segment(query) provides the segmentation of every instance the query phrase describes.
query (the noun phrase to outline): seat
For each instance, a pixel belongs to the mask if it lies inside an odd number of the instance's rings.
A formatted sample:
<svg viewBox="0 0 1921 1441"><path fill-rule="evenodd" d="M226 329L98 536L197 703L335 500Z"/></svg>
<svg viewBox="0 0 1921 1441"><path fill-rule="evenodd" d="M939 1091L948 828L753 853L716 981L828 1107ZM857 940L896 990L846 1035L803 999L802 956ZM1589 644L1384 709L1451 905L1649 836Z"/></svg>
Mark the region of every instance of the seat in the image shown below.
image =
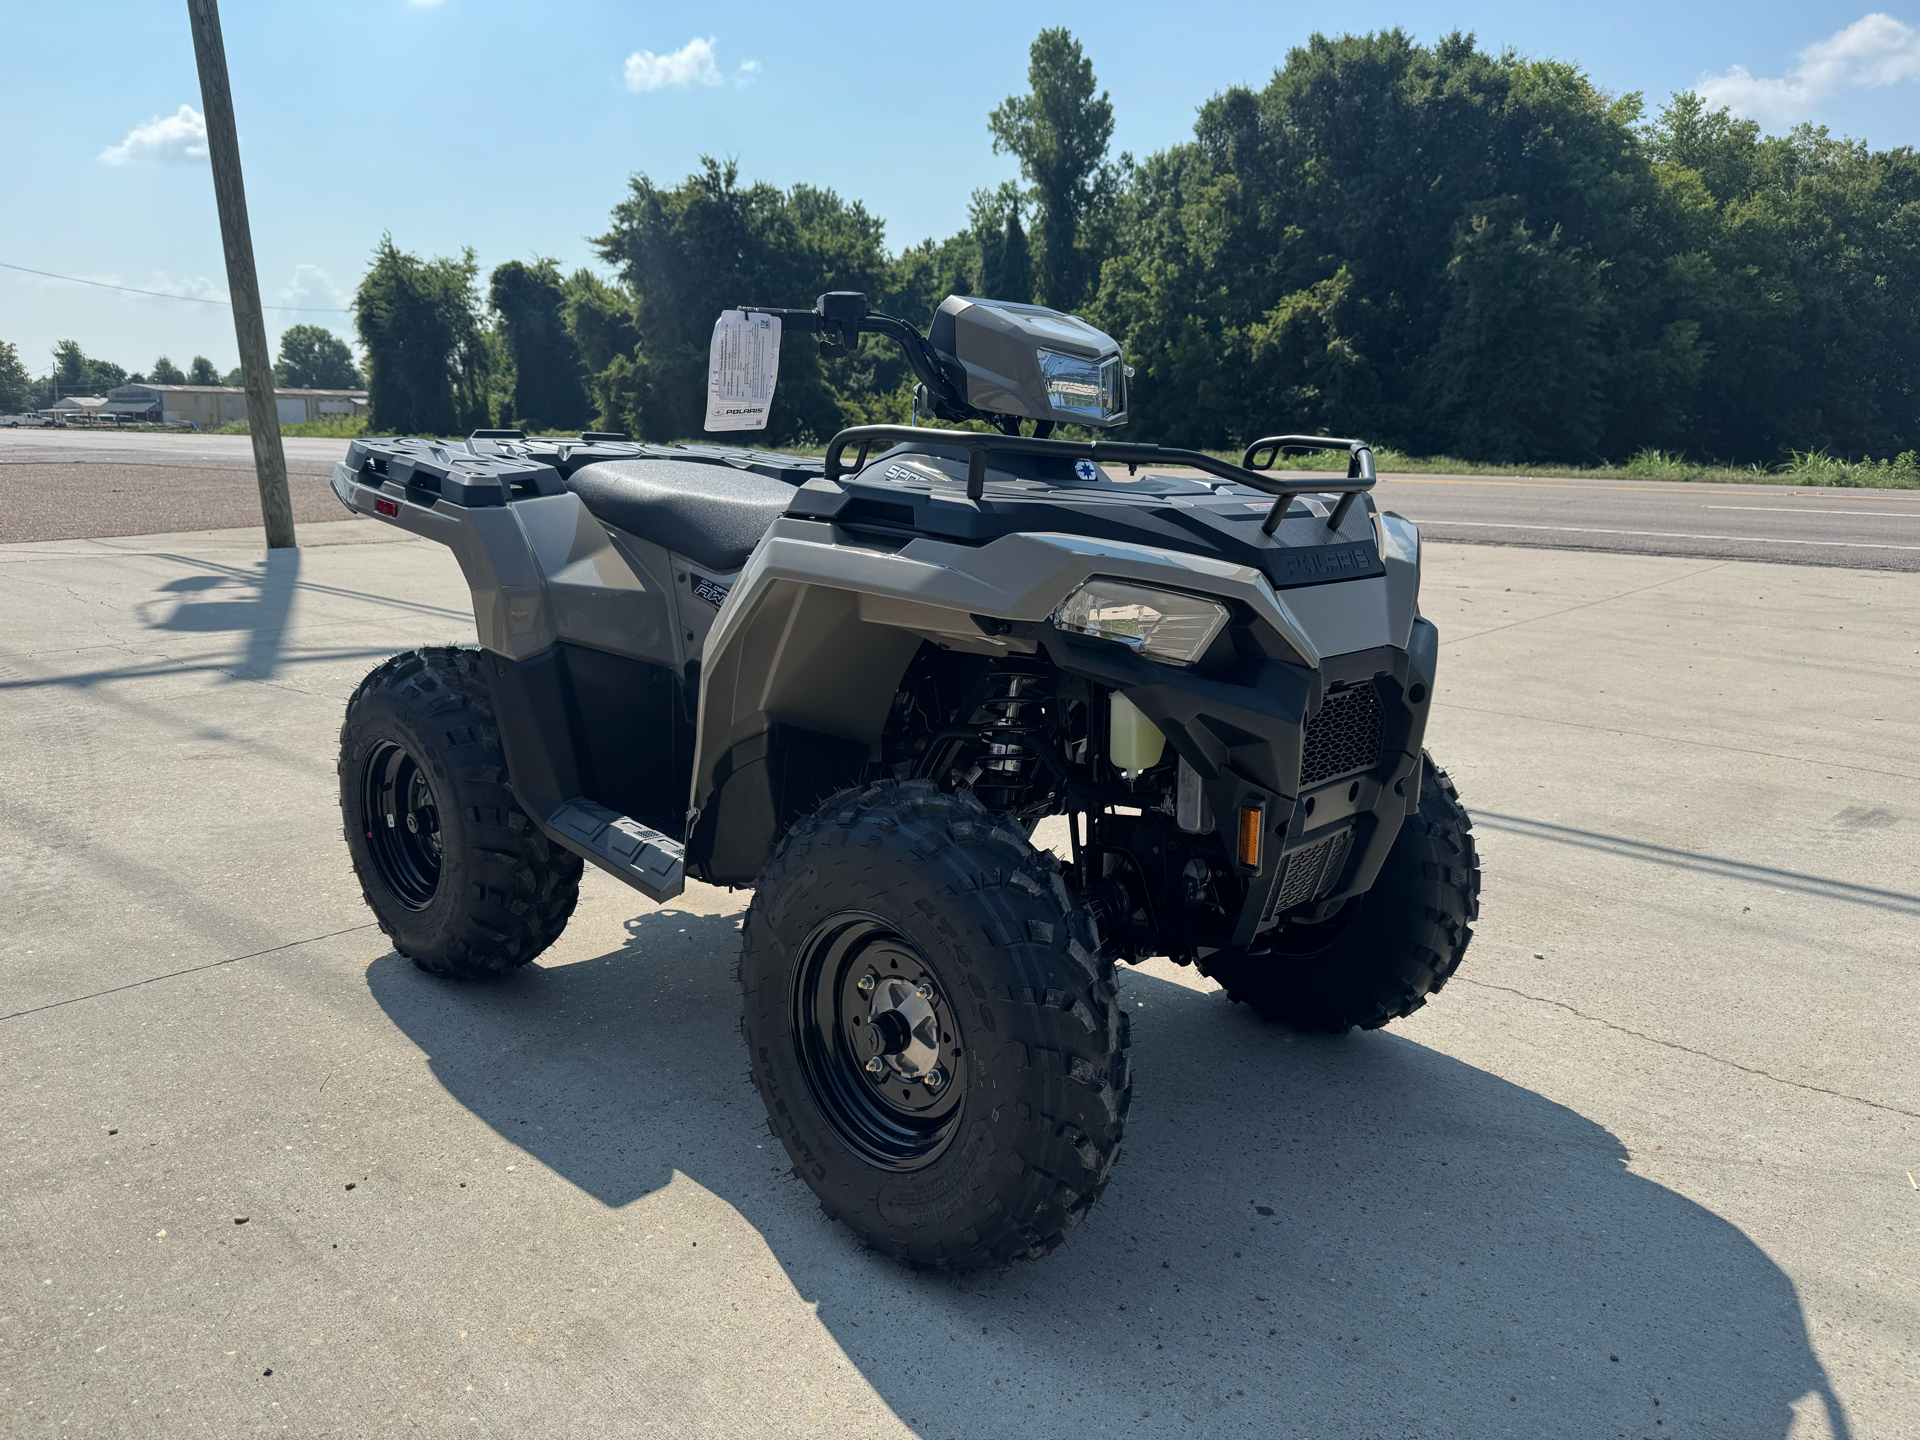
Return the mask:
<svg viewBox="0 0 1921 1441"><path fill-rule="evenodd" d="M605 523L684 556L719 575L738 571L776 518L786 511L795 493L791 485L722 464L647 458L600 461L575 470L564 482L594 516Z"/></svg>

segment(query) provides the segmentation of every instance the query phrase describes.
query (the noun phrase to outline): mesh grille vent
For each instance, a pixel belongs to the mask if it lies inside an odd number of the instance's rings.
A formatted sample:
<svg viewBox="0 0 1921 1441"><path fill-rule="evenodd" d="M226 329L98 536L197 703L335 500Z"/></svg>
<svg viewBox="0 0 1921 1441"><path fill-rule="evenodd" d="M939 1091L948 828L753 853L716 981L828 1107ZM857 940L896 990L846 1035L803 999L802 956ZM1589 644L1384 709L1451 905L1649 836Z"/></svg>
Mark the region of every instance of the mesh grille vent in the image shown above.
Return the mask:
<svg viewBox="0 0 1921 1441"><path fill-rule="evenodd" d="M1323 841L1317 845L1294 854L1289 860L1285 876L1270 915L1278 915L1290 910L1311 898L1319 880L1323 863L1332 845L1332 841Z"/></svg>
<svg viewBox="0 0 1921 1441"><path fill-rule="evenodd" d="M1330 892L1344 870L1352 838L1352 830L1344 830L1336 835L1291 856L1264 919L1269 921Z"/></svg>
<svg viewBox="0 0 1921 1441"><path fill-rule="evenodd" d="M1373 685L1364 683L1328 692L1319 712L1307 724L1304 735L1301 785L1306 787L1334 777L1370 768L1379 762L1382 730L1382 712Z"/></svg>

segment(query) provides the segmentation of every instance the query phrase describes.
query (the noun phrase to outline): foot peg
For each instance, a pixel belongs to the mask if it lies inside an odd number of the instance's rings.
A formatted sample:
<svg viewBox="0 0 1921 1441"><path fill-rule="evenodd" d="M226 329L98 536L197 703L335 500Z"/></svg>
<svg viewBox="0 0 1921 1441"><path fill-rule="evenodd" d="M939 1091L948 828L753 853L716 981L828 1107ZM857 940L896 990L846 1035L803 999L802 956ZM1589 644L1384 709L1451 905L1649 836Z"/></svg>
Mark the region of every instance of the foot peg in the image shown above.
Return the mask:
<svg viewBox="0 0 1921 1441"><path fill-rule="evenodd" d="M656 902L673 899L684 891L684 844L631 818L579 797L562 804L547 820L546 829L571 850L632 885Z"/></svg>

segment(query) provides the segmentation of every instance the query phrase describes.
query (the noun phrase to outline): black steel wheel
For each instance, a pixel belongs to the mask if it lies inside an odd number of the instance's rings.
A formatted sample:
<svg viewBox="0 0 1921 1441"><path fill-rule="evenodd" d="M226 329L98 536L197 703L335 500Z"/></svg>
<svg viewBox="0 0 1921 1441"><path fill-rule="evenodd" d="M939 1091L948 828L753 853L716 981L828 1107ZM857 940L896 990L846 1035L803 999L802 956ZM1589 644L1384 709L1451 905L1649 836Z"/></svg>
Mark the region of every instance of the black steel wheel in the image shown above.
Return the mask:
<svg viewBox="0 0 1921 1441"><path fill-rule="evenodd" d="M527 963L558 938L576 903L583 862L546 839L520 808L506 782L506 767L480 651L433 647L396 656L369 673L349 702L342 728L338 773L345 838L365 899L395 949L429 972L463 978L502 974Z"/></svg>
<svg viewBox="0 0 1921 1441"><path fill-rule="evenodd" d="M1102 1192L1117 1158L1129 1100L1128 1023L1086 909L1068 892L1054 861L967 791L949 796L927 781L881 783L831 798L791 830L761 874L743 931L743 1034L771 1128L825 1210L877 1249L910 1263L960 1268L1041 1256L1084 1219Z"/></svg>
<svg viewBox="0 0 1921 1441"><path fill-rule="evenodd" d="M360 820L369 838L369 849L380 875L402 904L419 911L431 903L440 883L442 860L439 808L426 774L403 746L391 741L378 744L364 761Z"/></svg>
<svg viewBox="0 0 1921 1441"><path fill-rule="evenodd" d="M803 944L796 970L794 1032L809 1090L825 1118L844 1142L878 1167L905 1172L930 1163L948 1143L967 1082L964 1035L958 1017L933 968L912 941L879 916L852 911L821 921Z"/></svg>

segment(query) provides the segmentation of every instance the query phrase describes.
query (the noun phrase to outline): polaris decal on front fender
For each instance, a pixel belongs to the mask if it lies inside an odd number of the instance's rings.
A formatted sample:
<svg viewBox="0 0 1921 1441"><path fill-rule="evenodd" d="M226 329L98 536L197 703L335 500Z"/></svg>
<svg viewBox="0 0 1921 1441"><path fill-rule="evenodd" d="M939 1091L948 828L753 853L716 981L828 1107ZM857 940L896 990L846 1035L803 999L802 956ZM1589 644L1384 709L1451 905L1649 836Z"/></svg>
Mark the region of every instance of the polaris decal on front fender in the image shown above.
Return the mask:
<svg viewBox="0 0 1921 1441"><path fill-rule="evenodd" d="M1272 565L1281 573L1275 582L1277 589L1336 581L1368 578L1385 574L1385 566L1372 543L1363 541L1349 544L1298 548L1281 552L1274 557Z"/></svg>

